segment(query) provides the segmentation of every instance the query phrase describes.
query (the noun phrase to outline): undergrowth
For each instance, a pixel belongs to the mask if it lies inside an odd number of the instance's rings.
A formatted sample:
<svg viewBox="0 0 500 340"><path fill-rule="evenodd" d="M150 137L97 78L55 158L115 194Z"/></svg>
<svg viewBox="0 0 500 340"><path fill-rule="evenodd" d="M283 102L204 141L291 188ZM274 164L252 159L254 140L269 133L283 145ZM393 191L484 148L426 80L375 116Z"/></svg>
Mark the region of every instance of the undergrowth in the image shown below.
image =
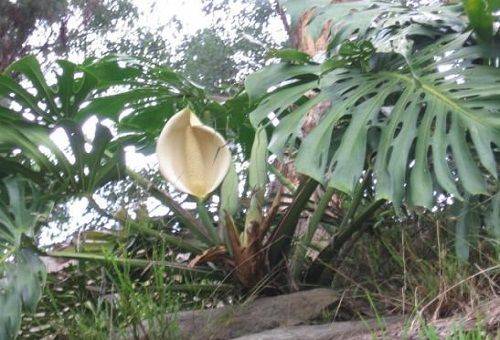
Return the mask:
<svg viewBox="0 0 500 340"><path fill-rule="evenodd" d="M49 275L44 294L36 314L24 317L24 326L19 337L29 339L38 339L48 335L57 339L107 339L124 337L130 339L177 339L179 331L176 319L178 311L182 309L194 309L214 307L219 301L224 300L227 304L230 294L217 283L203 278L181 275L163 266L150 266L138 268L111 261L105 265L94 262L81 261L58 272ZM177 254L161 245L155 245L153 249L134 251L153 261L172 260Z"/></svg>
<svg viewBox="0 0 500 340"><path fill-rule="evenodd" d="M362 235L356 242L347 246L339 266L331 269L335 274L330 287L339 292L339 302L326 312L319 322L375 319L382 325L386 317L397 315L404 317L410 331L412 322L418 320L419 337L433 339L437 334L431 321L470 311L500 292L500 271L498 247L483 232L477 248L472 249L469 262L458 261L453 250L454 234L453 223L437 215L422 215L412 220L399 221L386 225L378 225ZM149 339L176 339L179 331L175 316L179 310L209 308L242 300L250 296L239 291L223 288L225 283L196 277L182 276L165 267L151 266L144 268L133 268L116 263L104 265L93 262L82 262L50 275L37 315L25 317L22 338L40 338L45 334L56 334L58 339L108 339L116 335L137 338L147 332ZM144 240L133 252L152 260L174 260L179 254L161 244L148 245L148 241ZM479 325L472 330L465 330L456 325L451 339L482 339L492 332ZM263 293L257 289L249 293L253 296Z"/></svg>
<svg viewBox="0 0 500 340"><path fill-rule="evenodd" d="M469 312L500 294L500 255L498 244L484 232L480 232L480 239L475 249L472 244L469 262L460 261L455 255L454 248L455 235L453 222L438 215L432 216L428 214L414 219L387 225L379 225L360 237L357 242L347 246L343 254L343 260L338 267L328 268L336 274L330 286L340 294L339 302L326 312L322 321L341 321L373 318L382 321L384 316L399 315L410 321L420 320L419 325L425 329L427 322ZM457 331L453 338L462 339L475 339L474 332ZM427 331L432 332L429 325Z"/></svg>

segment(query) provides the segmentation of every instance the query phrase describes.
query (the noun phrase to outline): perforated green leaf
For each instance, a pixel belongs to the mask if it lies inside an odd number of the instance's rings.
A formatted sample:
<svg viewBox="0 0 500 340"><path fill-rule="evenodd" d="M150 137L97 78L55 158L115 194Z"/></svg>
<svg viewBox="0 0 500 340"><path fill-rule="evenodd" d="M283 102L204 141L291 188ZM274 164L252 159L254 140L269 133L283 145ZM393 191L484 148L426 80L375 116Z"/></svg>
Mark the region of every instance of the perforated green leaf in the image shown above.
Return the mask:
<svg viewBox="0 0 500 340"><path fill-rule="evenodd" d="M32 124L6 124L0 125L0 145L9 146L12 150L17 149L22 150L22 156L34 163L32 167L23 170L33 172L33 176L42 177L43 185L54 185L52 194L67 194L79 192L90 192L111 180L118 179L124 176L124 155L121 148L110 150L112 136L108 128L100 124L97 125L94 139L90 144L93 148L89 151L85 150L86 141L80 128L67 122L65 129L70 143L70 155L66 154L53 141L50 137L51 130L44 127ZM70 156L74 157L74 161L70 161Z"/></svg>
<svg viewBox="0 0 500 340"><path fill-rule="evenodd" d="M312 12L310 19L305 23L307 33L313 40L317 39L326 25L330 27L330 46L335 47L340 45L344 40L355 37L362 39L369 37L376 37L380 41L387 41L395 38L395 34L400 35L414 34L435 37L439 28L448 27L456 30L465 27L466 23L456 14L462 10L460 5L449 5L445 6L441 4L432 6L425 5L413 6L405 6L393 1L356 1L334 2L326 0L303 1L299 0L281 0L280 3L291 17L293 30L298 23L299 18L307 13ZM383 33L377 36L378 32ZM387 33L392 31L392 35Z"/></svg>
<svg viewBox="0 0 500 340"><path fill-rule="evenodd" d="M18 115L29 112L37 117L38 121L47 124L57 124L64 119L73 119L84 120L89 116L89 112L83 110L90 95L113 85L122 84L133 76L138 76L139 69L131 64L123 67L118 66L119 58L106 58L82 65L78 65L64 60L57 61L61 71L57 78L55 84L49 84L46 80L39 64L34 56L27 56L11 64L0 77L0 97L9 97L7 104L16 103L23 109L19 112L13 114ZM22 87L17 80L29 80L28 88ZM8 106L4 107L0 104L1 110L9 110Z"/></svg>
<svg viewBox="0 0 500 340"><path fill-rule="evenodd" d="M4 179L0 184L0 254L4 249L20 247L23 235L30 238L34 237L38 223L46 217L52 207L52 203L42 200L42 195L37 188L25 179L14 177Z"/></svg>
<svg viewBox="0 0 500 340"><path fill-rule="evenodd" d="M268 121L271 111L278 116L279 122L271 138L270 149L277 153L298 147L296 165L298 171L332 187L348 192L352 191L363 170L370 164L375 171L377 199L389 199L399 206L404 202L410 205L429 207L433 205L435 191L443 191L460 198L464 194L487 194L487 176L495 180L498 176L496 160L500 143L500 70L474 61L494 52L470 44L469 34L445 34L440 29L443 20L452 27L458 18L445 9L434 16L431 27L426 20L404 24L410 12L419 18L435 11L423 6L410 10L397 6L383 22L390 30L385 31L378 26L372 26L364 32L378 52L381 48L384 53L375 53L370 62L370 68L361 70L353 64L350 68L340 68L341 64L330 63L328 67L316 66L326 71L319 75L313 71L293 72L300 66L272 65L253 77L249 91L263 96L259 105L250 115L252 123L257 126ZM306 137L302 138L301 126L309 112L316 104L330 104L317 125ZM333 3L328 11L334 19L339 6ZM340 31L344 26L332 19L332 30ZM406 44L406 53L395 45L396 40ZM369 15L370 9L358 11L355 15ZM344 34L359 32L359 27L352 31L345 29ZM267 89L254 90L262 82ZM368 141L369 136L374 133L379 137ZM433 37L444 35L440 40L434 42ZM308 82L303 81L305 76L314 78ZM395 24L398 19L402 24L398 29Z"/></svg>
<svg viewBox="0 0 500 340"><path fill-rule="evenodd" d="M10 177L3 180L0 186L0 325L0 339L15 339L19 330L21 319L21 311L34 312L41 296L46 275L44 266L32 249L26 247L25 240L30 240L34 237L41 220L45 218L53 205L41 199L41 194L34 186L24 179ZM6 252L11 255L6 257Z"/></svg>
<svg viewBox="0 0 500 340"><path fill-rule="evenodd" d="M30 249L23 249L16 252L14 262L8 263L0 263L0 340L16 339L21 323L21 312L22 310L33 314L41 297L46 277L46 273L44 265L37 256Z"/></svg>

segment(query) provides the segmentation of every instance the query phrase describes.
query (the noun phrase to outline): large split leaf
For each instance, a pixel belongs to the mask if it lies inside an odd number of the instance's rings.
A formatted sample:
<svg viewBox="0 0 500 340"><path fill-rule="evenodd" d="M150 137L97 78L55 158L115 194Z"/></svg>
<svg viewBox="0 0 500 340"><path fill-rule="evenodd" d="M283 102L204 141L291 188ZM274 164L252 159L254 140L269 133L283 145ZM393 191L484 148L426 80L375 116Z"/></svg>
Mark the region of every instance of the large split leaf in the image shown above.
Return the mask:
<svg viewBox="0 0 500 340"><path fill-rule="evenodd" d="M141 77L132 82L127 90L121 89L119 93L103 95L90 101L89 105L81 109L78 115L83 117L93 115L109 118L115 121L120 135L118 140L125 144L132 144L139 150L145 153L153 152L156 139L165 123L177 112L188 106L198 113L203 123L214 128L226 138L242 134L242 145L246 152L253 136L253 130L246 120L245 112L247 112L248 100L247 96L238 96L229 100L223 105L208 97L204 90L168 67L158 67L143 61L144 69Z"/></svg>
<svg viewBox="0 0 500 340"><path fill-rule="evenodd" d="M36 232L36 229L40 221L46 218L53 204L42 199L42 194L29 182L24 179L11 177L3 180L0 186L0 253L2 256L5 249L14 249L21 246L21 241L23 236L33 238Z"/></svg>
<svg viewBox="0 0 500 340"><path fill-rule="evenodd" d="M21 323L21 312L24 311L34 313L39 300L40 300L46 278L46 273L44 265L38 257L30 249L22 249L15 254L15 258L13 262L5 263L0 263L0 339L13 339L17 337Z"/></svg>
<svg viewBox="0 0 500 340"><path fill-rule="evenodd" d="M16 337L19 330L21 319L21 311L34 312L41 295L46 275L44 266L25 240L32 239L41 220L45 218L52 205L41 199L41 194L34 186L24 179L16 178L6 178L0 186L0 339L12 339Z"/></svg>
<svg viewBox="0 0 500 340"><path fill-rule="evenodd" d="M65 60L58 61L55 67L58 73L55 82L49 82L45 77L37 60L31 55L11 64L0 77L0 117L2 121L30 120L42 125L54 128L67 124L68 120L79 125L95 114L102 119L106 118L118 123L118 132L129 133L123 141L136 142L138 146L150 144L158 134L158 130L172 113L176 102L186 103L184 98L195 92L199 95L203 91L194 88L173 72L165 70L154 72L144 65L138 66L137 60L129 58L111 56L96 60L90 60L78 65Z"/></svg>
<svg viewBox="0 0 500 340"><path fill-rule="evenodd" d="M375 53L371 61L371 71L363 71L351 66L340 67L328 60L322 65L272 65L254 76L246 85L264 83L263 88L256 90L254 85L248 90L261 96L274 87L278 87L272 93L265 96L250 116L252 123L257 126L268 120L271 112L278 116L279 122L271 138L270 149L278 154L285 149L298 147L296 159L297 170L323 183L350 193L369 162L373 166L376 179L377 198L391 200L398 206L404 202L431 208L435 192L441 190L459 197L465 193L484 194L488 192L487 177L497 179L498 144L500 146L500 69L480 64L475 61L493 52L470 44L469 34L444 34L442 30L411 24L412 32L417 32L419 27L430 30L423 40L409 34L403 27L398 30L390 25L396 33L383 35L383 30L369 29L365 35L381 53ZM331 104L315 128L303 139L301 127L313 106L326 102ZM425 16L428 11L425 6L411 11ZM436 42L429 41L428 37L445 35ZM344 26L340 23L331 28L338 31ZM351 12L361 15L370 10ZM331 12L339 8L336 4L331 6ZM396 20L404 22L404 15ZM324 71L318 75L318 67Z"/></svg>
<svg viewBox="0 0 500 340"><path fill-rule="evenodd" d="M208 97L204 90L168 67L160 67L143 60L140 62L133 58L110 56L100 59L87 61L82 64L76 64L61 59L54 68L58 72L55 82L51 82L45 77L37 60L31 55L14 63L0 75L0 122L34 121L38 124L54 128L66 125L68 120L79 125L95 114L100 120L109 119L116 123L118 134L115 142L125 145L131 144L146 153L153 152L156 139L166 121L176 112L188 106L200 113L200 119L206 124L213 127L227 138L237 136L244 152L249 154L253 136L253 129L247 119L249 99L246 94L239 95L220 104L218 98L212 99Z"/></svg>
<svg viewBox="0 0 500 340"><path fill-rule="evenodd" d="M121 67L117 58L109 57L79 65L63 60L58 61L58 73L54 82L50 83L45 77L37 60L31 55L12 64L0 76L0 161L6 165L0 172L0 177L13 173L25 176L34 182L50 188L56 183L58 193L88 192L110 180L121 176L123 159L120 147L111 143L112 135L107 127L97 124L94 139L90 140L84 137L81 125L91 114L83 110L96 94L114 85L134 82L132 78L138 76L139 69L132 64ZM60 144L49 137L58 129L63 129L69 143L69 147Z"/></svg>
<svg viewBox="0 0 500 340"><path fill-rule="evenodd" d="M69 149L63 150L50 138L51 129L38 125L25 123L19 124L7 124L0 125L0 144L13 150L19 149L23 151L18 155L7 155L2 158L6 161L17 162L17 172L25 172L31 175L31 180L52 188L55 194L89 193L110 181L118 179L124 176L124 158L122 148L113 148L111 143L112 135L108 128L97 123L94 140L90 141L85 139L80 128L76 125L66 122L65 130L69 141ZM84 149L87 144L90 150Z"/></svg>
<svg viewBox="0 0 500 340"><path fill-rule="evenodd" d="M89 116L79 111L87 104L91 94L95 95L97 91L107 88L112 85L123 84L131 81L132 77L138 76L140 70L134 66L119 67L117 58L107 58L78 65L65 60L58 61L59 73L54 84L49 84L46 79L36 58L32 56L28 56L10 65L0 77L0 97L8 98L4 105L11 105L15 103L19 108L17 116L28 114L34 116L37 122L47 125L58 124L61 120L76 118L82 120ZM27 82L28 83L19 83L17 79ZM1 108L8 111L9 106Z"/></svg>

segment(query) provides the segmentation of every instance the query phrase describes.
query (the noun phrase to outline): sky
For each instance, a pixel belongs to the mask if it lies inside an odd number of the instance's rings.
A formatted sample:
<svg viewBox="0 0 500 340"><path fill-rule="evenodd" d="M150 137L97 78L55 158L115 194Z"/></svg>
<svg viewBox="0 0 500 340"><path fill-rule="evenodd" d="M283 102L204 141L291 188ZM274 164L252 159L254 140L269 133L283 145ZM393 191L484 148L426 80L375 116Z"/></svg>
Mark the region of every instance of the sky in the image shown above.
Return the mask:
<svg viewBox="0 0 500 340"><path fill-rule="evenodd" d="M202 0L132 0L139 10L141 14L139 20L140 25L148 26L154 28L158 28L174 18L175 15L183 24L183 34L187 34L190 35L196 33L197 30L205 28L209 26L210 22L206 17L202 10ZM179 39L179 32L165 32L172 38L175 40Z"/></svg>

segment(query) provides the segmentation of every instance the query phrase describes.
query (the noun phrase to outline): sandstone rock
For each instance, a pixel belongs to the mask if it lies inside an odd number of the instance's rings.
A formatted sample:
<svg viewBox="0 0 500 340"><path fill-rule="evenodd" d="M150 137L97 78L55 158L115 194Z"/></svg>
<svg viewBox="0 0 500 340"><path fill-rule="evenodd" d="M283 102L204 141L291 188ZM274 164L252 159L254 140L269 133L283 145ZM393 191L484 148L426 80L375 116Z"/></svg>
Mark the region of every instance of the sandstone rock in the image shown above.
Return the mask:
<svg viewBox="0 0 500 340"><path fill-rule="evenodd" d="M342 339L359 339L379 333L383 329L390 325L396 324L400 324L402 318L396 317L389 317L380 322L376 320L358 321L334 322L328 324L285 327L278 328L237 338L233 340L319 340Z"/></svg>
<svg viewBox="0 0 500 340"><path fill-rule="evenodd" d="M180 339L229 339L278 327L293 326L304 324L321 316L324 310L333 304L338 300L338 296L333 290L320 288L291 294L272 297L265 297L237 306L226 306L221 308L206 310L185 311L176 314L175 318L179 325ZM146 324L143 329L147 330Z"/></svg>

